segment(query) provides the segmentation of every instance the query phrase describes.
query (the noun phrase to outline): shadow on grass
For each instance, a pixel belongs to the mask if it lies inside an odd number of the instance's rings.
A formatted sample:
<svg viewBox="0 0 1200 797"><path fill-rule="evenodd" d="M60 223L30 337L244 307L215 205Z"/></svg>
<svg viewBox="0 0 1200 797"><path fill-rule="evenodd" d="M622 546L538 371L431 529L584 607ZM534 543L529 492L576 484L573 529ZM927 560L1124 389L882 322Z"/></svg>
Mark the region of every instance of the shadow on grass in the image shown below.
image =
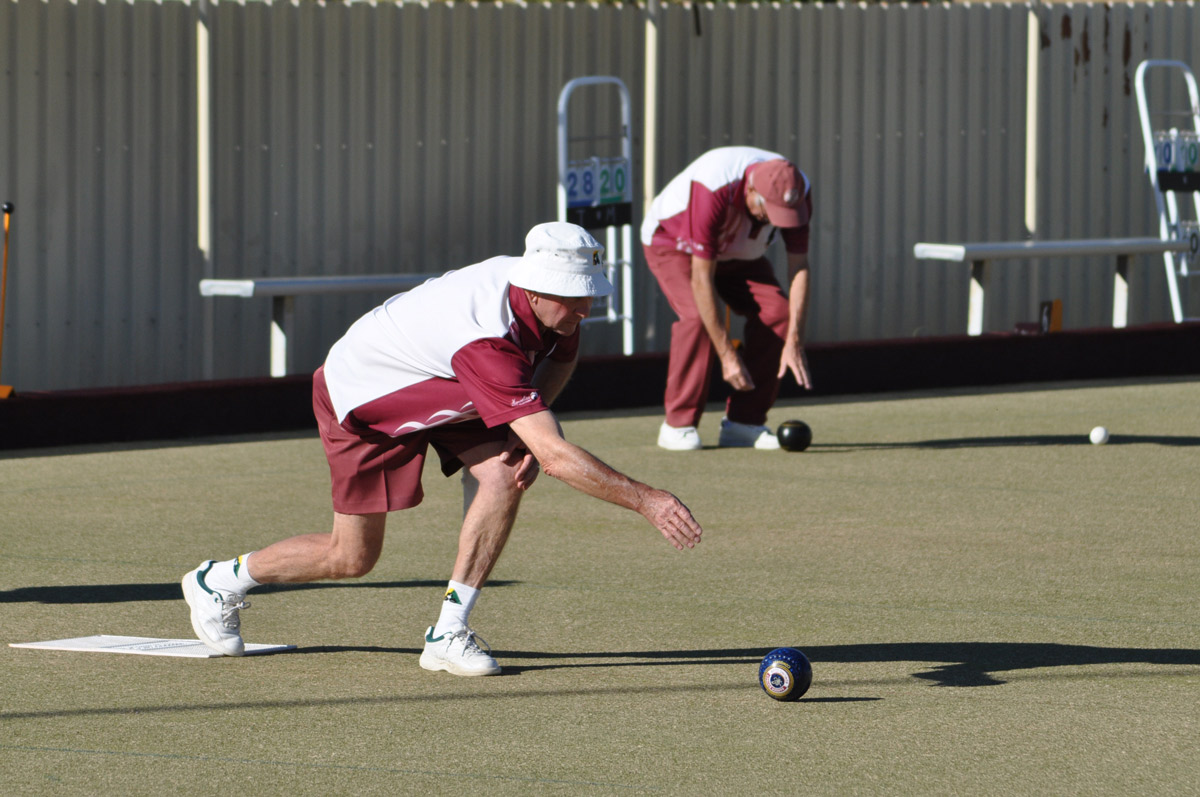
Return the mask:
<svg viewBox="0 0 1200 797"><path fill-rule="evenodd" d="M1108 648L1047 643L963 642L945 643L915 643L901 643L803 647L803 651L812 662L864 663L881 662L939 662L934 668L914 673L913 677L930 681L937 686L970 687L999 685L1006 682L992 673L1055 667L1106 664L1129 664L1200 665L1200 650L1172 649ZM724 650L662 651L626 653L587 653L557 654L530 652L497 652L503 663L515 659L570 658L568 663L505 666L505 672L515 674L531 670L579 667L644 666L672 666L735 663L758 664L768 649L729 649Z"/></svg>
<svg viewBox="0 0 1200 797"><path fill-rule="evenodd" d="M841 453L864 450L982 448L993 447L1074 446L1093 446L1086 433L1066 435L1050 435L971 437L888 443L877 442L865 443L813 443L806 451L813 453ZM1114 435L1110 436L1107 446L1120 445L1147 444L1177 447L1200 446L1200 437L1192 436Z"/></svg>
<svg viewBox="0 0 1200 797"><path fill-rule="evenodd" d="M1115 648L1037 643L950 642L946 643L901 643L817 646L803 648L816 669L815 684L822 684L820 663L941 662L932 669L914 672L911 677L931 681L938 686L993 686L1005 683L992 674L996 672L1072 666L1118 664L1200 665L1200 650L1174 649ZM516 691L471 684L463 691L341 697L312 697L250 701L240 700L165 705L81 707L16 712L0 710L0 720L97 716L202 711L385 705L469 700L642 694L647 695L753 689L753 679L714 683L696 679L669 679L669 683L614 685L597 674L596 680L576 680L572 689L561 689L556 684ZM551 669L705 665L740 665L755 669L768 650L759 648L626 652L561 652L497 651L507 677ZM279 656L355 652L418 655L420 649L373 646L321 646L225 663L240 667L260 666ZM873 702L885 699L877 696L805 696L800 703L834 703ZM520 666L512 660L549 660L553 663Z"/></svg>
<svg viewBox="0 0 1200 797"><path fill-rule="evenodd" d="M311 697L256 700L235 700L156 705L83 707L30 711L7 711L0 708L0 720L58 719L76 717L128 716L133 713L140 715L219 711L259 711L263 710L385 706L432 704L465 700L477 701L491 699L507 701L526 699L573 697L599 697L615 695L678 695L690 692L710 694L716 691L753 692L760 690L751 679L734 683L674 683L642 686L584 685L569 689L553 688L517 690L488 690L485 686L466 683L461 691L342 697ZM877 697L806 697L800 698L799 703L847 703L876 702L882 699ZM450 681L490 681L495 679L458 679L451 676L442 676ZM0 750L5 748L4 742L0 739ZM257 660L268 657L250 657Z"/></svg>
<svg viewBox="0 0 1200 797"><path fill-rule="evenodd" d="M1182 649L1114 648L1044 643L967 642L939 643L914 642L803 647L803 651L814 664L825 662L851 663L904 662L938 663L933 668L912 673L914 678L930 681L937 686L970 687L1001 685L1006 682L992 673L1070 666L1114 664L1200 665L1200 650ZM503 675L515 675L542 670L629 667L674 667L700 665L759 664L769 649L737 649L619 652L554 652L493 650L504 669ZM354 652L420 654L420 649L370 646L315 646L298 648L278 655Z"/></svg>
<svg viewBox="0 0 1200 797"><path fill-rule="evenodd" d="M1200 665L1200 650L1188 649L1116 648L1048 643L964 642L942 643L917 643L823 646L804 650L811 660L848 663L871 662L942 662L931 669L914 673L914 677L932 682L937 686L966 687L993 686L1006 683L993 673L1071 666L1116 664Z"/></svg>
<svg viewBox="0 0 1200 797"><path fill-rule="evenodd" d="M92 604L170 600L183 600L180 582L162 583L93 585L75 585L24 587L0 592L0 603L29 602L47 604ZM445 579L378 582L342 581L295 584L265 585L254 590L250 597L283 592L320 589L345 589L445 588ZM513 585L516 581L499 580L488 582L489 588Z"/></svg>

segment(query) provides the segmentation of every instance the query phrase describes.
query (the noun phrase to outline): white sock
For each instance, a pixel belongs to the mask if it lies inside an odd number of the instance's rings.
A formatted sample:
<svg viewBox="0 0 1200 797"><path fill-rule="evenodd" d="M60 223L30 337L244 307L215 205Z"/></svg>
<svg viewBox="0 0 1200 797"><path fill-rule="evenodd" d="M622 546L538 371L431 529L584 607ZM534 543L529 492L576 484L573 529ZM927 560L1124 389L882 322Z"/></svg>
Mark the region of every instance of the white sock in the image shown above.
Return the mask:
<svg viewBox="0 0 1200 797"><path fill-rule="evenodd" d="M250 589L261 585L251 577L246 563L251 554L247 553L234 559L215 563L205 576L205 583L210 587L218 591L245 595Z"/></svg>
<svg viewBox="0 0 1200 797"><path fill-rule="evenodd" d="M434 628L433 635L435 637L468 627L468 616L481 591L456 581L449 580L438 621Z"/></svg>

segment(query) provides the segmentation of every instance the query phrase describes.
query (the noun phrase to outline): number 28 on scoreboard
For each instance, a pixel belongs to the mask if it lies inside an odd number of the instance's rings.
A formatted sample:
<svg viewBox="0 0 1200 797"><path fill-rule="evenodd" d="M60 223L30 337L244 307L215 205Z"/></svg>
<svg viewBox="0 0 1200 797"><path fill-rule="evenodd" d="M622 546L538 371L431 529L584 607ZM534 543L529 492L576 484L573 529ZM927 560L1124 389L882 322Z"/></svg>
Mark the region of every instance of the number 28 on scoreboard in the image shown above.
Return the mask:
<svg viewBox="0 0 1200 797"><path fill-rule="evenodd" d="M567 204L569 208L585 207L633 201L629 175L630 166L626 158L592 158L587 160L570 162L564 181L567 195Z"/></svg>

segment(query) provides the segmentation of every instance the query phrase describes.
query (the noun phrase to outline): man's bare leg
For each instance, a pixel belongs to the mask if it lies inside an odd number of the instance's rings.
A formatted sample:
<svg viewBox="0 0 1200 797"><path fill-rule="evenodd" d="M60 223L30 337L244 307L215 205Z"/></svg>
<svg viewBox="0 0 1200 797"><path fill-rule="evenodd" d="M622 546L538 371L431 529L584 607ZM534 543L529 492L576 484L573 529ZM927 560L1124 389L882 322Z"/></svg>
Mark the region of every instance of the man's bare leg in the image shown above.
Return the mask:
<svg viewBox="0 0 1200 797"><path fill-rule="evenodd" d="M482 588L500 555L513 527L523 492L515 486L513 467L500 461L499 456L493 456L468 467L471 478L475 481L473 498L465 514L460 532L458 551L451 578L477 589Z"/></svg>
<svg viewBox="0 0 1200 797"><path fill-rule="evenodd" d="M184 576L181 584L185 598L190 608L193 628L199 639L212 649L225 655L240 656L245 652L240 630L240 610L250 605L243 598L247 592L262 583L290 583L361 576L370 571L378 559L382 546L386 514L350 515L335 513L332 533L301 535L280 541L252 554L221 562L207 561Z"/></svg>
<svg viewBox="0 0 1200 797"><path fill-rule="evenodd" d="M517 467L504 461L502 444L487 444L463 455L466 472L463 479L465 513L460 533L457 557L437 624L426 632L426 644L420 662L424 669L448 671L463 676L498 674L501 669L493 658L476 643L474 632L469 629L468 616L482 588L495 565L512 530L523 491L517 485Z"/></svg>
<svg viewBox="0 0 1200 797"><path fill-rule="evenodd" d="M282 540L255 552L246 560L251 578L260 583L294 583L328 579L357 578L369 573L377 562L382 549L387 513L353 515L334 512L333 531L327 534L306 534Z"/></svg>

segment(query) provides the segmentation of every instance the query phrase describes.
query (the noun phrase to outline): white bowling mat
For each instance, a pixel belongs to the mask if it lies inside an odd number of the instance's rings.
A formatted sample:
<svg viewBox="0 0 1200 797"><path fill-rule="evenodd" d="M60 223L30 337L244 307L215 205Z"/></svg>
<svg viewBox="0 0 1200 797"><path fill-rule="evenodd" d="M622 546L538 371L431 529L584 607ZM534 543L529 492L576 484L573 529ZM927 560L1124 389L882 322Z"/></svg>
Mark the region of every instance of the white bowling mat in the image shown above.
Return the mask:
<svg viewBox="0 0 1200 797"><path fill-rule="evenodd" d="M10 643L10 647L56 650L102 652L197 658L217 658L222 656L195 639L173 639L104 635L26 643ZM295 649L296 645L245 644L245 655L253 655Z"/></svg>

